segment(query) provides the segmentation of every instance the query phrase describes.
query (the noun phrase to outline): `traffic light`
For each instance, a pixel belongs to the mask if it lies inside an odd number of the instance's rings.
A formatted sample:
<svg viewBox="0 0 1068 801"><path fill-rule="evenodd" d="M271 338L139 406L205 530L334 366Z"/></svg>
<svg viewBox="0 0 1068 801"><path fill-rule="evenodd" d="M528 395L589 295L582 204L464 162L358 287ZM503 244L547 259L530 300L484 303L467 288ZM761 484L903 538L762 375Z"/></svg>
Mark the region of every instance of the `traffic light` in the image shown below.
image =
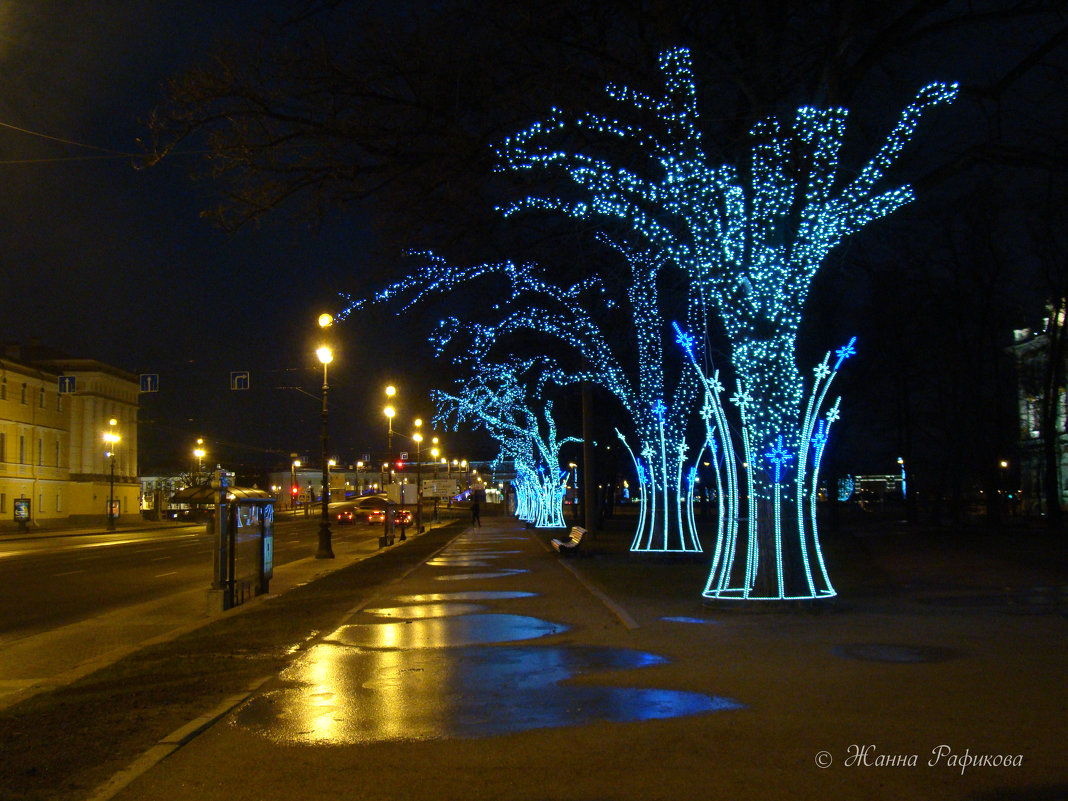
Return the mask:
<svg viewBox="0 0 1068 801"><path fill-rule="evenodd" d="M291 489L291 493L295 496L299 494L299 488L297 485L293 485Z"/></svg>
<svg viewBox="0 0 1068 801"><path fill-rule="evenodd" d="M404 461L399 459L396 463L396 469L399 470L403 470L404 466Z"/></svg>

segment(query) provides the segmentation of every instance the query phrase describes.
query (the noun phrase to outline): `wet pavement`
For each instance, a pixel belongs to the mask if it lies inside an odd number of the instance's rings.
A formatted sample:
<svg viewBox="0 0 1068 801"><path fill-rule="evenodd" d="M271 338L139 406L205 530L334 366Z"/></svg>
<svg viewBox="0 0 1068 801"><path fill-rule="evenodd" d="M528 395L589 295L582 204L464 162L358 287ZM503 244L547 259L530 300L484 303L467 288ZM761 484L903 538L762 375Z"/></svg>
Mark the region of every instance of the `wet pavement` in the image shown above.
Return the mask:
<svg viewBox="0 0 1068 801"><path fill-rule="evenodd" d="M468 600L507 601L519 612L538 594L524 591L496 592L486 590L379 598L384 605L364 610L351 622L327 636L235 715L232 723L278 743L337 744L496 736L534 728L571 726L597 721L647 720L739 708L733 700L665 689L575 686L566 683L582 674L631 670L667 662L661 655L632 650L570 645L547 645L533 641L566 633L571 626L523 614L500 611ZM532 546L529 537L505 537L470 533L455 540L440 555L426 562L434 581L488 582L529 572L507 566L523 555L522 549L496 550L497 543L518 540Z"/></svg>
<svg viewBox="0 0 1068 801"><path fill-rule="evenodd" d="M988 608L947 610L912 598L864 598L825 615L739 614L666 599L642 586L676 567L622 562L622 580L609 565L578 559L563 565L535 534L510 521L465 533L299 651L291 663L197 736L177 734L98 792L93 801L149 799L406 799L695 799L737 796L770 799L1026 798L1036 800L1068 797L1068 774L1059 735L1067 711L1063 667L1068 651L1064 616L992 614ZM1018 755L1020 764L961 768L959 756ZM928 764L941 746L948 748L935 764Z"/></svg>

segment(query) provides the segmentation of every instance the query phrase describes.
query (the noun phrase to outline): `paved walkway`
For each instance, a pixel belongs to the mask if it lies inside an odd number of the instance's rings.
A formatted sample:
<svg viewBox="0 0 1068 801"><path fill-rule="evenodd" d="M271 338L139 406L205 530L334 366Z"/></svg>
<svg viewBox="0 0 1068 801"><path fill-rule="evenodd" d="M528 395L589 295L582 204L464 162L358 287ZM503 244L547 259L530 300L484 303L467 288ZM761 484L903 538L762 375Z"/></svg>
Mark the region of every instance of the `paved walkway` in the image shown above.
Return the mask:
<svg viewBox="0 0 1068 801"><path fill-rule="evenodd" d="M693 573L693 568L630 560L578 559L565 563L532 532L505 522L464 533L297 656L285 671L171 735L97 792L95 800L243 799L591 799L903 799L1064 798L1068 790L1063 734L1068 626L1062 613L1013 614L987 607L925 604L906 597L868 599L826 614L746 614L707 610L684 594L647 591L665 576Z"/></svg>

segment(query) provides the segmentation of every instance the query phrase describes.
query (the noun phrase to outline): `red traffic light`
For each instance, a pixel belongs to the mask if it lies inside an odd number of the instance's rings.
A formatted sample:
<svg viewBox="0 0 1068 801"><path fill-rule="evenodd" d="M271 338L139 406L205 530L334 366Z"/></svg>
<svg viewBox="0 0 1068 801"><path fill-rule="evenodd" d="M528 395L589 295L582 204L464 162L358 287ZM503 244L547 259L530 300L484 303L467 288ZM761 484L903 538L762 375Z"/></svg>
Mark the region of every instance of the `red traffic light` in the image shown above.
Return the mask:
<svg viewBox="0 0 1068 801"><path fill-rule="evenodd" d="M292 495L297 495L299 492L299 487L295 485L294 485L291 490Z"/></svg>
<svg viewBox="0 0 1068 801"><path fill-rule="evenodd" d="M403 460L398 460L396 464L396 468L399 470L403 470L404 464Z"/></svg>

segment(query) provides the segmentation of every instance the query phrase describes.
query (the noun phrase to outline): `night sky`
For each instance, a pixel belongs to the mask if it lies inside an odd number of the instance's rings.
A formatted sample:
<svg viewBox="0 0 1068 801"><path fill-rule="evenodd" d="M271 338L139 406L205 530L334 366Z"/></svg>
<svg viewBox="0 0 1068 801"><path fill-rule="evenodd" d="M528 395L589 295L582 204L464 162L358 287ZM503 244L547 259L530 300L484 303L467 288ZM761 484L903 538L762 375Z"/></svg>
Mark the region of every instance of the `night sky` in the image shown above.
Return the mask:
<svg viewBox="0 0 1068 801"><path fill-rule="evenodd" d="M0 127L0 164L4 177L0 215L4 220L0 264L5 314L0 333L5 341L39 341L77 356L96 358L135 373L159 373L160 395L142 397L142 458L168 463L175 452L184 456L199 435L218 443L212 450L233 461L313 450L317 443L319 405L302 391L318 395L322 374L314 355L318 311L338 308L337 293L363 265L366 236L351 218L302 227L279 220L228 234L199 216L212 196L203 183L191 179L199 155L177 156L149 169L141 169L139 138L146 137L149 112L162 100L166 80L203 59L220 43L261 21L265 2L139 2L0 2L0 85L0 123L93 147L79 147ZM332 369L335 397L368 404L379 400L360 395L391 380L403 385L403 376L341 346ZM250 370L252 389L246 393L229 392L229 371ZM338 408L338 441L345 437L347 410ZM353 452L386 444L353 444Z"/></svg>
<svg viewBox="0 0 1068 801"><path fill-rule="evenodd" d="M3 341L39 341L73 355L96 358L136 373L159 373L161 392L141 399L142 470L181 465L199 435L208 440L211 462L285 464L291 452L315 456L321 370L315 359L317 314L339 308L338 292L372 292L384 281L379 265L407 247L433 247L436 242L380 241L358 208L330 212L313 225L284 211L229 234L200 217L218 195L203 174L201 154L181 152L146 170L139 156L150 113L165 99L165 82L263 21L266 10L291 6L259 0L193 1L0 0L0 161L5 189L0 195L0 291L5 312L0 332ZM916 325L916 315L936 316L959 286L931 266L931 252L915 246L916 238L934 239L946 227L933 216L946 208L946 195L932 193L836 252L814 287L813 357L864 328L853 378L843 377L844 406L874 421L868 428L844 420L842 433L861 440L880 436L878 459L889 461L896 447L894 411L878 406L898 389L886 376L927 357L938 330ZM377 310L335 331L336 360L331 366L332 436L338 456L346 462L385 448L382 388L389 382L399 386L397 430L417 415L432 416L426 391L448 372L432 362L421 335L386 310ZM975 86L992 80L1041 36L1035 26L985 27L963 35L901 48L896 58L868 74L849 124L876 138L916 90L930 80L958 80ZM927 120L904 168L915 177L961 158L971 132L994 126L1003 146L1063 151L1063 74L1040 70L995 101L973 97ZM1041 316L1042 290L1035 261L1025 253L1000 280L1011 300L990 319L1007 345L1013 324L1025 325ZM1019 204L1032 193L1037 173L1024 170L982 176L1001 204ZM872 323L871 309L891 292L901 295L885 306L914 317L906 324ZM701 113L718 125L716 103L732 99L705 88ZM229 371L249 370L252 388L248 393L229 392ZM626 70L628 53L620 51L605 72ZM996 224L1010 237L1019 235L1019 219ZM1064 64L1064 40L1046 59ZM648 49L689 42L661 41L649 34ZM901 278L910 262L927 265L906 280ZM962 219L973 210L957 186ZM997 11L1017 4L1007 2L982 4ZM915 298L937 298L920 309ZM766 74L756 80L789 80Z"/></svg>

